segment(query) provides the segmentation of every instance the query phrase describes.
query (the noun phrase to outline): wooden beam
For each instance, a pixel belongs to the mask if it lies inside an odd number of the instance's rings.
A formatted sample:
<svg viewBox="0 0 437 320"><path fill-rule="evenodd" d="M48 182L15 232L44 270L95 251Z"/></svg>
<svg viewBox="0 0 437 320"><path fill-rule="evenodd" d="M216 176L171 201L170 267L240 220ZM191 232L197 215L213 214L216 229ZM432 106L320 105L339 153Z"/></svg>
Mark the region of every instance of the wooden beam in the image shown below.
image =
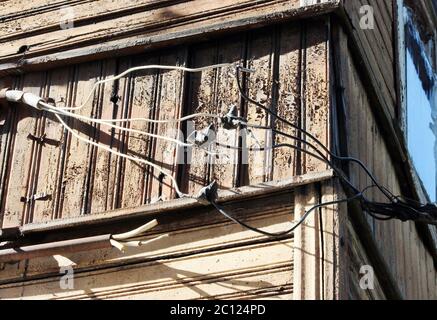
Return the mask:
<svg viewBox="0 0 437 320"><path fill-rule="evenodd" d="M204 206L200 202L193 198L183 198L181 199L172 200L126 209L119 209L92 215L84 215L72 218L52 220L47 222L27 224L19 228L9 229L3 229L0 235L0 239L13 238L21 234L25 234L38 233L62 229L95 225L122 220L127 218L144 217L170 212L174 212L194 208L198 208ZM226 203L261 196L272 194L285 190L290 190L299 186L311 184L315 182L324 181L332 178L334 174L332 170L329 170L318 173L313 173L300 176L295 176L287 180L266 182L251 186L247 186L229 190L218 191L218 203Z"/></svg>
<svg viewBox="0 0 437 320"><path fill-rule="evenodd" d="M320 263L319 228L316 216L318 212L316 211L295 231L294 254L295 267L294 270L294 285L293 300L321 300L321 294ZM296 191L295 200L295 219L300 219L305 213L309 209L318 203L318 199L320 195L316 185L311 185L299 187Z"/></svg>
<svg viewBox="0 0 437 320"><path fill-rule="evenodd" d="M340 203L334 205L326 206L314 211L294 233L294 285L293 300L334 300L347 299L348 285L347 281L349 263L346 249L344 245L346 236L347 216L347 203ZM335 178L325 181L299 187L295 190L294 213L294 219L298 220L306 212L315 205L339 200L346 199L341 186Z"/></svg>

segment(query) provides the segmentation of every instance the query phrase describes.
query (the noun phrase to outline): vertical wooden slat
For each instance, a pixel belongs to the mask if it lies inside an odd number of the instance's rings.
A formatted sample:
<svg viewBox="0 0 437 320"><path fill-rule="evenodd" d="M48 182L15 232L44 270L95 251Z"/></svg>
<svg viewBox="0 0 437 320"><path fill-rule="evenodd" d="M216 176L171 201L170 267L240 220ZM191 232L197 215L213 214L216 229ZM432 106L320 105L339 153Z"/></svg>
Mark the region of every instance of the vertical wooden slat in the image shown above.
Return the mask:
<svg viewBox="0 0 437 320"><path fill-rule="evenodd" d="M345 299L344 293L348 288L346 280L348 275L348 271L349 263L344 245L346 235L347 211L347 206L344 202L339 204L323 207L319 212L319 217L322 221L321 226L323 233L323 244L324 256L320 258L324 260L322 260L323 279L322 298L326 300L334 300ZM321 192L322 196L321 199L322 203L345 199L346 197L337 181L322 182Z"/></svg>
<svg viewBox="0 0 437 320"><path fill-rule="evenodd" d="M282 116L299 127L301 99L300 93L301 81L301 46L302 34L300 25L284 25L281 29L279 58L279 81L277 109L276 112ZM273 168L273 179L278 180L285 179L297 174L300 170L298 160L299 151L288 148L274 149L273 156L274 165ZM275 121L275 129L291 135L299 137L299 131L294 129L280 121ZM287 143L298 146L298 142L275 134L275 144Z"/></svg>
<svg viewBox="0 0 437 320"><path fill-rule="evenodd" d="M157 78L157 71L153 69L136 72L126 78L124 97L125 110L122 117L143 118L155 119L155 110ZM124 169L121 176L122 184L121 201L120 203L121 207L134 207L145 203L145 198L147 177L151 174L150 168L143 164L124 159L119 159L123 163ZM134 133L126 133L124 142L125 144L123 151L130 155L150 160L152 142L152 138ZM132 66L137 66L155 64L159 63L159 57L155 56L142 56L135 59ZM130 128L150 132L152 127L150 123L142 122L133 122L126 124ZM125 64L123 68L129 68ZM120 138L124 136L121 133Z"/></svg>
<svg viewBox="0 0 437 320"><path fill-rule="evenodd" d="M179 119L182 115L182 106L184 79L184 73L180 71L164 71L159 73L158 87L155 105L155 118L160 120ZM175 143L159 139L156 139L153 148L151 152L154 162L176 178L177 171L176 156L178 147ZM160 196L164 201L172 198L176 195L171 181L168 177L162 178L157 170L151 168L149 175L149 184L146 196L146 202L152 201ZM160 64L165 65L182 66L186 65L187 53L185 48L181 48L165 54L160 57ZM174 139L178 139L178 132L179 124L159 124L154 126L154 133Z"/></svg>
<svg viewBox="0 0 437 320"><path fill-rule="evenodd" d="M116 163L117 157L105 150L94 148L93 157L91 161L93 162L93 169L90 173L89 197L88 202L89 212L94 213L103 211L113 209L112 200L114 196L114 187L113 182L116 169ZM117 98L118 92L114 90L114 83L110 82L105 84L101 87L100 92L98 107L95 113L96 118L104 119L121 118L121 113ZM116 130L104 125L96 125L95 141L103 145L117 150L119 144L118 136L116 136ZM117 62L114 60L107 60L103 62L102 78L107 79L116 75ZM124 124L116 123L119 126Z"/></svg>
<svg viewBox="0 0 437 320"><path fill-rule="evenodd" d="M303 126L325 145L329 148L330 142L328 126L329 114L329 96L328 92L329 84L329 67L327 50L328 46L328 28L325 19L319 19L307 25L312 27L307 30L305 45L306 45L305 71L305 95L304 93L305 105ZM327 165L319 160L306 156L304 164L304 172L313 172L326 169ZM312 141L308 137L307 141Z"/></svg>
<svg viewBox="0 0 437 320"><path fill-rule="evenodd" d="M63 182L62 217L71 217L86 213L86 195L88 191L87 184L87 179L91 163L90 158L93 147L86 143L69 134L68 143L68 150L66 155ZM94 83L101 78L101 73L102 63L87 63L78 66L75 82L73 105L78 106L85 102L85 100L93 86ZM87 139L93 139L95 131L95 125L89 123L84 121L72 120L66 123L81 136ZM83 108L73 111L78 114L88 116L94 116L95 110L98 103L98 96L101 89L95 92L93 96L86 104Z"/></svg>
<svg viewBox="0 0 437 320"><path fill-rule="evenodd" d="M40 167L40 160L42 153L43 145L42 141L34 140L34 144L32 148L32 151L27 191L26 194L28 199L31 199L34 195L38 194L37 188L38 178ZM36 127L35 134L29 139L41 139L44 135L45 125L44 116L41 112L36 119ZM33 221L33 214L32 210L36 202L45 200L27 200L27 202L23 216L23 224L29 223ZM43 79L44 79L40 86L40 91L39 96L46 97L48 92L48 74L44 73Z"/></svg>
<svg viewBox="0 0 437 320"><path fill-rule="evenodd" d="M7 181L9 168L9 160L11 153L8 151L12 141L12 130L15 117L15 113L12 107L7 103L0 104L0 121L4 121L0 126L0 195L0 226L2 226L2 222L4 214L3 203L4 197L4 193L7 193L7 189L4 187ZM9 87L14 88L18 79L17 77L13 78L0 78L0 87L5 88Z"/></svg>
<svg viewBox="0 0 437 320"><path fill-rule="evenodd" d="M404 228L405 223L400 221L396 221L395 224L395 232L396 254L396 258L397 270L399 282L399 286L401 290L405 299L407 293L405 284L406 282L406 257L405 248L406 242ZM396 195L401 194L400 187L397 177L395 175L391 175L392 177L392 192ZM392 166L392 170L394 170L393 164Z"/></svg>
<svg viewBox="0 0 437 320"><path fill-rule="evenodd" d="M375 239L377 242L380 250L384 250L384 245L380 242L384 240L385 225L386 223L378 220L375 224ZM378 157L374 159L374 170L373 172L374 176L381 180L383 172L382 164L384 163L383 152L379 152ZM382 143L378 127L374 125L373 142L374 150L382 150ZM381 193L379 190L375 190L375 196L374 201L381 202L382 200Z"/></svg>
<svg viewBox="0 0 437 320"><path fill-rule="evenodd" d="M255 73L248 75L247 92L248 96L272 110L273 67L275 52L275 45L276 33L274 28L251 33L248 48L247 63L248 67L256 70ZM272 151L268 150L264 152L252 152L248 154L248 158L246 184L253 184L266 181L271 173L272 166L271 159ZM246 104L246 118L249 123L269 127L271 123L271 117L264 111L252 104ZM256 140L247 135L246 140L246 146L257 147L257 142L262 147L271 147L273 136L269 130L257 129L252 129L253 134L256 138Z"/></svg>
<svg viewBox="0 0 437 320"><path fill-rule="evenodd" d="M60 123L53 115L46 114L41 120L43 124L43 134L45 134L46 141L42 146L41 154L38 165L39 169L34 192L38 193L45 192L48 196L47 200L35 202L33 208L33 217L32 222L39 222L51 220L55 217L55 204L56 200L59 196L58 192L59 188L59 180L61 157L62 144L64 143L64 131ZM49 75L49 80L47 96L53 99L57 106L65 107L69 100L68 93L69 79L72 75L71 68L62 68L51 71Z"/></svg>
<svg viewBox="0 0 437 320"><path fill-rule="evenodd" d="M113 84L113 89L114 99L117 99L114 108L118 109L116 113L121 118L128 118L131 110L130 106L132 98L132 74L124 77ZM122 207L122 202L124 201L123 194L125 178L126 159L118 156L114 158L114 163L115 169L112 178L113 188L114 189L112 197L108 199L112 208L118 208ZM118 129L114 131L114 149L120 152L125 152L128 147L128 143L129 135L124 131ZM117 74L123 72L131 67L132 67L132 58L122 58L117 60L116 70ZM124 128L130 128L130 123L123 123L119 125Z"/></svg>
<svg viewBox="0 0 437 320"><path fill-rule="evenodd" d="M393 221L389 221L384 223L385 231L382 239L384 243L384 248L386 261L390 268L394 279L396 279L395 251L394 234L394 225ZM380 180L383 186L392 189L391 184L390 177L391 173L390 168L391 164L390 162L391 160L385 141L381 134L382 148L383 154L381 166ZM381 198L383 202L387 203L389 200L381 193Z"/></svg>
<svg viewBox="0 0 437 320"><path fill-rule="evenodd" d="M209 69L201 72L190 74L188 78L187 106L186 107L189 114L196 113L217 113L217 105L215 99L215 87L217 83L217 70ZM194 194L202 187L210 183L211 179L211 156L207 155L204 151L194 148L189 148L187 158L188 164L186 168L186 173L187 193ZM194 68L203 67L215 64L217 61L217 43L205 43L191 48L190 62L190 66ZM211 122L211 118L195 118L188 127L186 134L187 138L194 130L202 130L208 127Z"/></svg>
<svg viewBox="0 0 437 320"><path fill-rule="evenodd" d="M370 163L371 162L371 158L368 160L369 155L371 151L367 143L370 129L369 128L368 118L365 106L367 102L366 100L367 98L363 92L358 91L358 95L357 100L358 106L356 109L358 119L357 124L359 132L358 137L358 142L359 154L358 159L361 159L370 170L374 170L373 169ZM363 190L369 186L371 186L370 179L366 173L359 167L355 164L353 164L354 168L359 172L359 189ZM371 215L365 214L366 219L372 231L373 229L373 221ZM370 194L373 190L371 189L366 192L366 195Z"/></svg>
<svg viewBox="0 0 437 320"><path fill-rule="evenodd" d="M232 105L239 107L239 93L237 83L235 77L235 65L219 69L217 73L217 82L215 86L215 93L216 109L219 114L226 114L230 109ZM214 157L211 177L218 182L219 187L223 189L234 188L237 184L237 177L240 167L238 163L238 151L231 149L221 148L217 148L218 156ZM241 64L243 59L243 54L245 46L244 37L244 33L218 42L218 48L217 63L226 63ZM218 124L216 132L218 143L225 145L235 146L239 147L238 130L227 130Z"/></svg>
<svg viewBox="0 0 437 320"><path fill-rule="evenodd" d="M411 273L412 271L412 278L410 284L410 285L412 289L411 297L410 298L415 300L418 299L420 289L417 275L418 273L418 266L417 264L419 259L417 243L416 243L418 239L417 238L416 230L415 226L413 222L410 222L410 232L411 254L411 258L410 262L412 266Z"/></svg>
<svg viewBox="0 0 437 320"><path fill-rule="evenodd" d="M428 255L427 256L427 269L428 277L427 275L428 282L427 280L428 286L428 299L431 300L436 300L437 298L437 274L435 271L434 263L432 257Z"/></svg>
<svg viewBox="0 0 437 320"><path fill-rule="evenodd" d="M413 267L411 262L412 260L412 251L411 246L412 248L411 237L411 223L406 222L408 223L404 223L404 233L405 245L404 243L405 249L405 272L406 276L405 280L406 292L406 298L410 300L413 296Z"/></svg>
<svg viewBox="0 0 437 320"><path fill-rule="evenodd" d="M226 114L232 106L239 107L239 96L237 84L235 77L235 66L229 66L214 70L206 70L200 73L190 74L189 79L187 96L187 112L196 113ZM220 188L230 188L236 186L238 170L238 151L221 147L208 149L219 154L215 155L206 155L203 151L193 148L189 149L188 158L189 164L186 170L186 178L188 182L188 193L196 193L199 188L216 179ZM200 67L220 63L241 63L244 49L244 35L239 35L222 41L212 42L192 47L190 60L193 67ZM195 118L187 133L187 137L194 130L200 130L207 128L210 124L214 124L216 141L222 145L227 145L235 147L239 146L237 130L227 130L222 128L218 121L210 118Z"/></svg>
<svg viewBox="0 0 437 320"><path fill-rule="evenodd" d="M367 128L365 137L366 141L367 148L366 159L366 164L373 173L375 168L374 161L375 153L373 136L374 128L374 123L373 114L370 112L365 112L365 116L366 128ZM368 219L372 232L375 237L375 219L369 215ZM374 189L376 188L371 188L366 194L372 201L375 197L375 193L379 191ZM367 185L374 184L369 177L367 180ZM366 110L364 106L359 108Z"/></svg>
<svg viewBox="0 0 437 320"><path fill-rule="evenodd" d="M318 217L318 212L315 212L307 218L305 222L294 232L294 287L293 300L316 299L320 299L321 295L320 262L320 253ZM294 217L296 221L309 209L318 203L319 194L314 185L297 188L295 195L295 213Z"/></svg>
<svg viewBox="0 0 437 320"><path fill-rule="evenodd" d="M428 298L428 286L427 282L428 282L427 262L426 257L428 254L425 247L424 247L423 243L420 243L420 254L419 261L417 262L420 267L420 272L421 290L421 294L420 299L425 300Z"/></svg>
<svg viewBox="0 0 437 320"><path fill-rule="evenodd" d="M16 116L14 126L11 130L13 137L13 144L9 152L11 152L10 169L8 176L6 190L3 201L4 205L3 228L14 227L18 226L22 224L27 206L26 202L22 201L22 197L26 198L28 195L28 191L33 151L35 144L32 140L28 138L29 134L35 135L37 128L37 120L40 113L33 108L16 104L15 109ZM45 73L31 73L24 76L22 90L39 95L41 94L41 87L44 83L45 77Z"/></svg>

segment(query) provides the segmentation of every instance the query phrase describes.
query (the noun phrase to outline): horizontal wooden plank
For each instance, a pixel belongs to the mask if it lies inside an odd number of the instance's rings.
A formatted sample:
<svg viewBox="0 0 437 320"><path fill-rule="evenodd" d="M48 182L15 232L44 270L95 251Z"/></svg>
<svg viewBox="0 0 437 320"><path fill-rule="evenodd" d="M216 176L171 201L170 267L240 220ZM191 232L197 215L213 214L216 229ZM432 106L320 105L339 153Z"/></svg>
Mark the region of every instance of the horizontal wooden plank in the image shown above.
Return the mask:
<svg viewBox="0 0 437 320"><path fill-rule="evenodd" d="M124 253L114 249L90 250L77 253L62 254L73 262L76 272L85 272L93 270L101 270L135 263L150 262L163 259L171 259L214 251L273 241L269 238L251 231L223 217L216 212L205 211L204 216L210 218L204 219L201 215L173 217L172 221L161 224L159 228L154 229L152 234L147 235L144 239L150 239L167 233L169 236L147 246L136 248L127 248ZM256 208L249 209L247 213L243 214L234 209L226 208L232 215L253 226L271 232L279 232L288 228L293 216L293 202L283 203L283 199L276 198L281 204L261 211ZM26 279L28 280L55 275L59 274L59 263L51 256L30 259L27 264L26 271ZM23 275L20 269L21 263L7 264L0 277L0 283L12 283L22 280Z"/></svg>
<svg viewBox="0 0 437 320"><path fill-rule="evenodd" d="M0 2L0 17L14 17L19 14L23 12L34 12L40 10L53 10L53 8L57 8L70 2L71 3L78 2L78 0L42 0L31 1L23 0L6 0ZM85 0L79 0L80 2Z"/></svg>
<svg viewBox="0 0 437 320"><path fill-rule="evenodd" d="M0 21L3 22L0 27L0 42L15 39L21 39L58 30L62 30L62 23L71 23L73 27L88 25L140 12L162 7L170 6L181 2L181 0L128 0L124 1L102 0L81 0L59 1L49 4L44 0L27 2L15 1L5 1L1 3L9 3L8 11L4 10L0 7Z"/></svg>
<svg viewBox="0 0 437 320"><path fill-rule="evenodd" d="M93 215L88 215L65 219L60 219L38 223L25 225L20 228L21 234L27 234L52 230L79 227L124 219L136 217L145 217L167 212L172 212L194 208L200 208L204 206L195 199L189 198L178 199L141 206L134 208L114 210ZM288 180L266 182L256 185L237 188L229 190L218 190L218 203L224 203L246 199L260 196L267 196L283 190L291 190L298 186L305 185L330 179L333 177L333 170L329 170L317 173L311 173L300 176L294 176ZM6 234L9 230L2 230Z"/></svg>
<svg viewBox="0 0 437 320"><path fill-rule="evenodd" d="M283 291L290 292L292 288L292 268L293 254L291 249L292 239L278 242L251 245L211 252L185 257L121 266L96 272L75 273L73 290L62 290L59 285L60 277L56 276L49 278L0 286L0 299L7 299L20 297L30 299L118 299L122 298L151 299L166 299L229 298L245 298L245 296L254 295L258 290L279 293Z"/></svg>
<svg viewBox="0 0 437 320"><path fill-rule="evenodd" d="M196 0L195 4L188 2L184 2L168 7L159 8L145 11L100 22L42 33L43 34L28 37L28 35L16 40L6 39L0 39L3 43L0 49L0 56L5 57L17 54L20 48L27 45L26 56L31 56L39 52L40 53L55 49L59 50L70 47L76 47L88 42L99 43L110 39L127 37L127 35L147 33L156 30L183 23L187 21L199 23L206 19L221 15L225 12L231 13L244 12L249 4L253 6L253 3L249 0L241 0L235 3L233 0L226 0L219 2L213 2L206 0Z"/></svg>
<svg viewBox="0 0 437 320"><path fill-rule="evenodd" d="M195 38L205 38L215 34L257 27L299 17L313 16L330 12L338 8L338 1L332 1L315 5L301 7L298 0L286 1L247 1L236 3L232 1L225 3L213 4L209 1L203 0L197 0L195 5L188 3L177 4L169 8L157 9L135 14L131 16L119 18L104 25L97 23L91 30L87 27L78 27L5 43L0 48L0 72L10 71L14 69L27 70L34 68L38 65L50 66L64 64L66 60L71 63L117 55L131 54L171 43L175 44ZM21 48L27 48L24 55L16 52Z"/></svg>

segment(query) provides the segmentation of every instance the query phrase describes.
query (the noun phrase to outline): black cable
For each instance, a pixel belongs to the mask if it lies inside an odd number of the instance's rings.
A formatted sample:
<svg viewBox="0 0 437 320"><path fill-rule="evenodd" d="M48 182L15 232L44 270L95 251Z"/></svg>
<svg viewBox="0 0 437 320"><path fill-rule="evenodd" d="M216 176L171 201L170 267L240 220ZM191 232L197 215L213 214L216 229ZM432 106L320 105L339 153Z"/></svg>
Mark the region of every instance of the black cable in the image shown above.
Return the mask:
<svg viewBox="0 0 437 320"><path fill-rule="evenodd" d="M271 115L312 139L325 151L333 158L342 161L347 161L358 164L367 174L375 185L393 205L396 203L400 206L404 206L406 210L410 209L417 213L419 211L406 204L400 202L399 197L397 197L390 191L379 183L375 177L361 160L351 157L344 157L338 156L330 151L322 142L310 133L280 116L263 105L247 96L243 90L240 81L239 71L243 69L241 66L237 67L236 78L241 97L246 100L264 110ZM289 135L270 127L252 125L250 127L268 130L272 130L274 133L285 136L305 144L314 149L334 170L340 177L346 183L358 194L358 190L331 161L329 161L317 147L303 139L298 137ZM374 202L370 201L362 194L362 207L367 208L367 212L377 220L388 220L393 219L394 216L391 212L389 218L383 218L373 214L369 208ZM375 207L387 214L388 210L382 208L382 203Z"/></svg>
<svg viewBox="0 0 437 320"><path fill-rule="evenodd" d="M244 69L244 70L248 71L249 70L241 67L242 66L237 66L236 71L236 75L237 85L240 93L243 98L249 102L257 106L265 111L277 119L283 122L302 133L308 137L312 139L325 151L332 157L340 161L346 161L355 163L359 165L366 173L380 190L390 201L394 202L395 196L391 192L387 190L379 184L377 180L365 165L358 159L351 157L344 157L338 156L330 151L322 142L313 135L307 131L292 123L274 112L260 103L252 99L246 95L244 91L240 82L240 71ZM269 130L273 130L271 127Z"/></svg>
<svg viewBox="0 0 437 320"><path fill-rule="evenodd" d="M394 216L382 217L379 216L373 213L372 211L368 210L364 210L364 211L376 220L381 221L389 221L394 219Z"/></svg>
<svg viewBox="0 0 437 320"><path fill-rule="evenodd" d="M350 198L344 199L328 202L322 203L314 206L305 212L305 213L293 227L283 232L275 233L270 233L257 228L253 227L230 215L224 210L222 206L218 205L213 199L210 199L210 202L222 215L236 223L250 230L266 236L273 237L282 237L287 235L295 231L308 217L315 210L326 206L338 204L352 201L357 199L362 195L359 194Z"/></svg>
<svg viewBox="0 0 437 320"><path fill-rule="evenodd" d="M311 152L297 146L285 143L281 143L283 144L277 144L270 147L251 148L247 148L247 150L252 152L255 151L260 151L260 152L264 151L268 151L281 148L289 148L294 149L298 151L303 152L321 161L326 163L326 159L323 158ZM244 149L236 146L232 146L216 142L216 145L223 148L231 149L240 151Z"/></svg>
<svg viewBox="0 0 437 320"><path fill-rule="evenodd" d="M280 144L269 147L263 147L255 149L253 148L248 148L248 150L252 151L256 150L263 151L283 147L289 147L312 156L325 163L331 166L341 180L345 182L355 191L357 195L361 194L361 200L360 200L363 210L375 219L381 221L393 220L396 215L391 211L389 212L387 208L383 208L383 204L375 205L375 202L369 200L364 194L368 189L377 187L386 190L385 186L378 186L375 184L367 187L361 192L356 188L344 174L344 173L333 164L318 148L309 142L301 139L301 138L272 129L278 134L295 140L307 145L315 150L320 155L317 155L307 150L297 146L289 144ZM384 212L389 217L381 217L373 213L370 207L377 208L377 210ZM221 147L238 150L242 150L244 148L227 145L216 142L216 145ZM248 127L267 130L272 128L256 125L250 125L242 123ZM388 206L390 204L384 204Z"/></svg>
<svg viewBox="0 0 437 320"><path fill-rule="evenodd" d="M270 148L260 148L255 150L265 150L283 147L289 147L310 155L321 161L329 164L339 176L341 180L345 182L356 192L355 196L345 199L318 204L309 209L291 229L278 233L271 233L255 228L228 214L221 206L216 203L215 199L208 197L210 203L224 216L238 224L248 229L263 235L271 237L280 237L285 236L295 231L308 217L315 210L330 205L334 205L359 199L362 207L367 213L377 220L387 221L396 217L402 220L407 220L413 217L421 217L422 211L428 208L426 205L419 208L414 208L408 204L403 202L385 187L379 184L377 180L366 166L358 159L351 157L344 157L338 156L330 151L324 144L310 133L290 122L256 101L248 97L244 92L241 85L239 72L242 68L239 66L236 73L238 88L242 97L249 102L254 104L267 112L271 115L314 140L325 152L333 158L342 161L346 161L358 164L366 173L371 179L374 185L369 186L360 192L336 165L323 154L316 146L304 139L283 132L274 128L244 123L240 118L235 117L235 120L239 120L241 125L248 127L267 130L271 130L275 133L292 139L312 148L317 154L300 147L289 144L281 144L275 145ZM373 201L369 201L364 194L370 188L377 187L392 203L377 203ZM216 145L241 150L241 147L234 147L216 143ZM428 215L437 215L437 207L433 208L433 212ZM386 215L388 217L381 217L376 214Z"/></svg>
<svg viewBox="0 0 437 320"><path fill-rule="evenodd" d="M300 147L289 144L282 144L277 146L285 147L289 147L314 157L323 162L327 164L332 168L342 181L343 181L357 194L361 193L350 181L341 170L336 167L316 146L309 142L300 138L283 132L278 130L263 126L257 125L253 125L245 123L240 124L247 127L266 130L272 130L277 134L297 141L303 144L307 145L316 151L319 154L317 155L307 150ZM242 150L242 147L236 147L225 145L218 143L215 144L222 147L237 149L235 150ZM363 194L363 201L369 201Z"/></svg>
<svg viewBox="0 0 437 320"><path fill-rule="evenodd" d="M333 162L328 159L318 148L311 143L299 137L285 133L281 131L268 127L258 125L246 124L246 126L257 129L270 130L278 135L281 135L288 138L292 139L301 143L307 145L316 151L319 155L318 159L324 162L330 166L342 180L348 184L356 193L360 192L347 178L342 171L335 166ZM294 147L300 151L310 155L314 154L305 149L298 147Z"/></svg>
<svg viewBox="0 0 437 320"><path fill-rule="evenodd" d="M280 131L275 130L277 134L296 140L308 145L314 149L319 155L317 155L307 150L300 147L289 144L281 144L273 146L274 148L285 147L289 147L301 152L303 152L329 165L344 182L348 184L350 188L354 189L354 192L359 193L359 190L345 177L344 173L335 166L324 154L313 145L311 143L292 135L287 134ZM237 147L225 145L218 143L215 144L222 147L224 147L239 150L244 150L240 147ZM261 129L271 129L267 127L258 126L254 125L254 126L250 125L250 127L253 127ZM265 147L261 149L266 149ZM248 150L252 150L251 148Z"/></svg>
<svg viewBox="0 0 437 320"><path fill-rule="evenodd" d="M384 221L392 220L395 217L381 217L373 213L369 210L366 210L366 208L365 204L369 203L373 203L370 201L368 201L366 197L363 197L362 202L363 200L362 207L365 212L375 219L375 220ZM377 187L376 185L371 185L362 190L363 196L367 190Z"/></svg>

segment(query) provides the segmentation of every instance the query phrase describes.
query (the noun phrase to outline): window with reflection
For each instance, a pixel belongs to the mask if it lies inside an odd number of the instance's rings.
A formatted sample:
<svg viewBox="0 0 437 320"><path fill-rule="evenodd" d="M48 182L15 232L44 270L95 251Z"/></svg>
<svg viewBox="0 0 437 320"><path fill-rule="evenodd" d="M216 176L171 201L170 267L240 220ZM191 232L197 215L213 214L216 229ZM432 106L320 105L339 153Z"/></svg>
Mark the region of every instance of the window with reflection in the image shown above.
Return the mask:
<svg viewBox="0 0 437 320"><path fill-rule="evenodd" d="M435 58L435 34L431 33L422 25L421 18L417 11L413 8L405 6L404 11L405 37L405 71L406 87L405 91L406 97L406 136L408 144L408 149L416 171L431 201L436 201L437 187L436 189L437 165L437 88Z"/></svg>

